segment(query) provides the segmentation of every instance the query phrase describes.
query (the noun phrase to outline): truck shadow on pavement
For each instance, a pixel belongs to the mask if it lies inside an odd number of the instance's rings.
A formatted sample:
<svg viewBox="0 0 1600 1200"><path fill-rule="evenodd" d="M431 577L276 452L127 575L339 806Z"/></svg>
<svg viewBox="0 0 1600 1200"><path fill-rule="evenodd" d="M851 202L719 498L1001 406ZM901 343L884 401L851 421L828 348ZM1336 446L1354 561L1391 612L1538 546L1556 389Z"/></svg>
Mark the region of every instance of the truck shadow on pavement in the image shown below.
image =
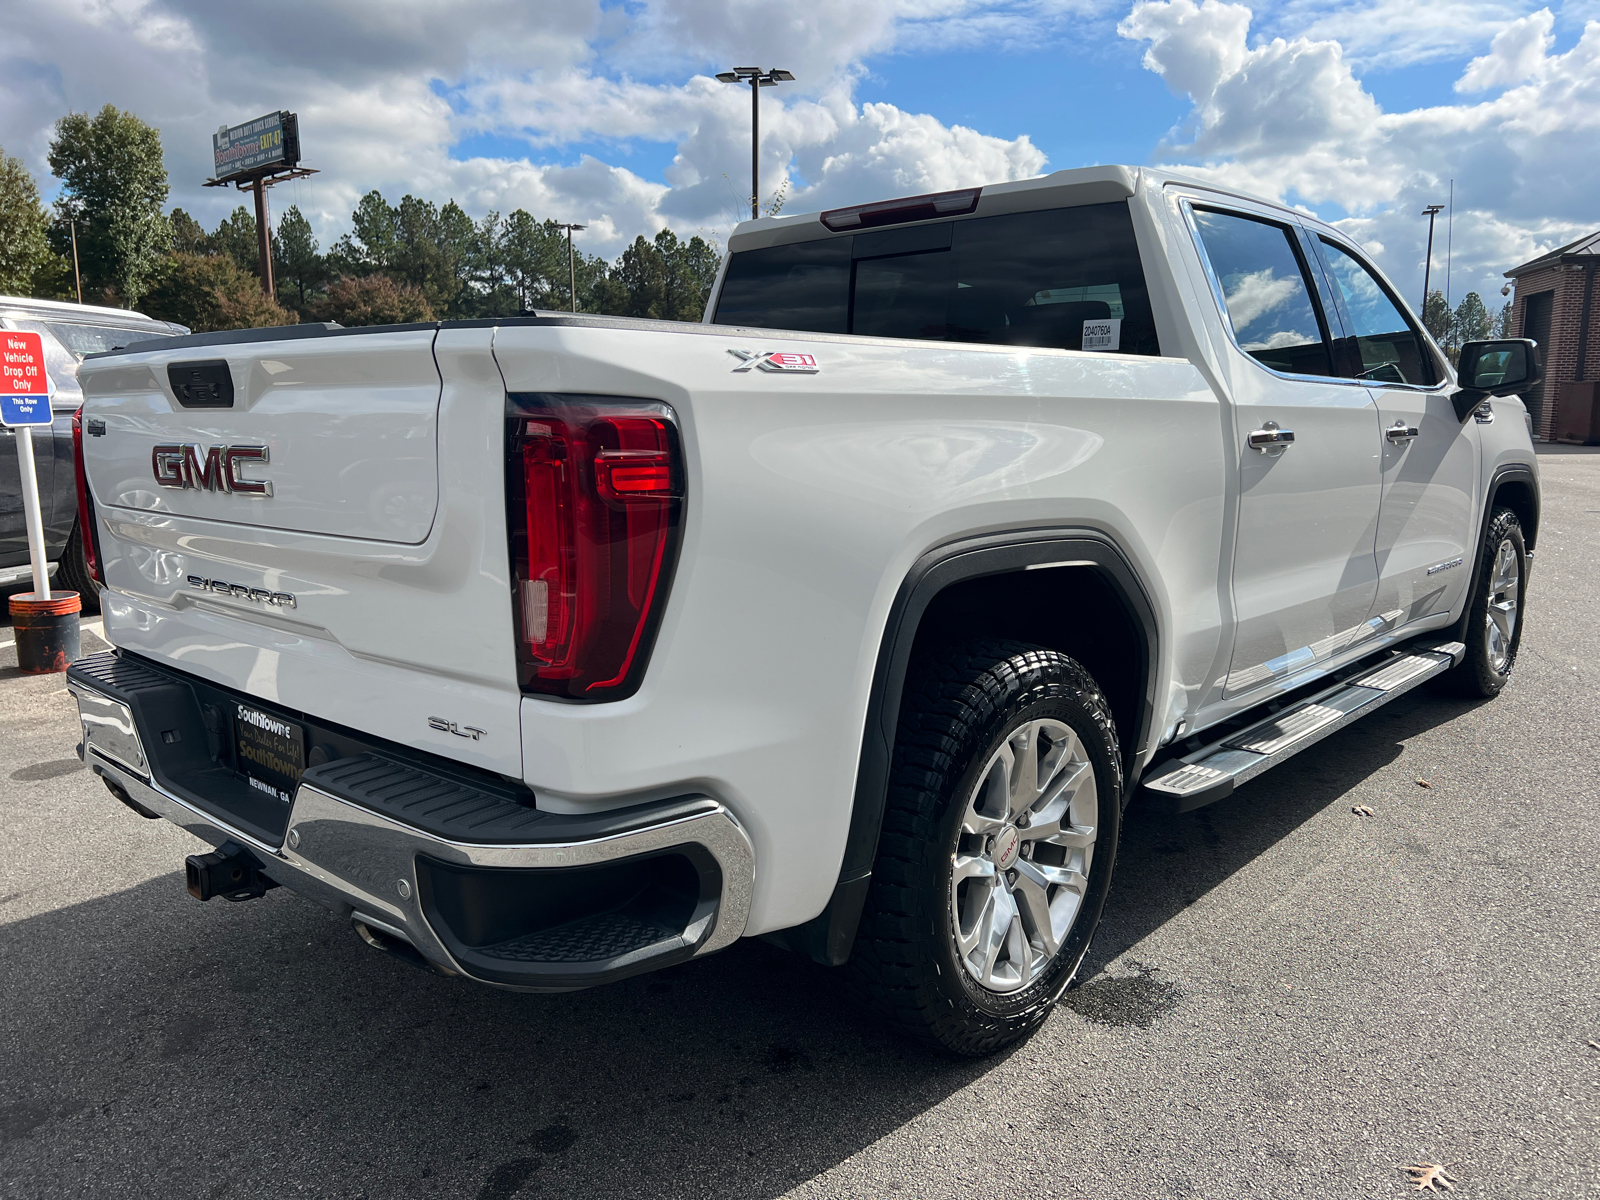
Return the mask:
<svg viewBox="0 0 1600 1200"><path fill-rule="evenodd" d="M0 1190L32 1195L177 1193L208 1197L291 1194L385 1197L639 1196L770 1197L816 1177L922 1114L1003 1061L951 1062L895 1040L857 1006L834 973L755 941L697 963L590 992L541 996L504 992L424 973L364 947L342 920L281 890L249 904L193 904L177 873L89 902L5 924L0 959L6 1001L0 1008ZM1400 701L1199 815L1163 819L1131 809L1116 886L1085 979L1399 755L1400 741L1466 711L1465 704L1424 697ZM106 821L127 821L126 837L139 838L142 822L107 799Z"/></svg>
<svg viewBox="0 0 1600 1200"><path fill-rule="evenodd" d="M1329 806L1341 802L1354 787L1401 756L1405 741L1481 706L1485 701L1445 698L1424 686L1242 786L1232 797L1188 814L1169 816L1152 811L1136 798L1127 810L1114 883L1100 930L1078 976L1085 983L1101 969Z"/></svg>

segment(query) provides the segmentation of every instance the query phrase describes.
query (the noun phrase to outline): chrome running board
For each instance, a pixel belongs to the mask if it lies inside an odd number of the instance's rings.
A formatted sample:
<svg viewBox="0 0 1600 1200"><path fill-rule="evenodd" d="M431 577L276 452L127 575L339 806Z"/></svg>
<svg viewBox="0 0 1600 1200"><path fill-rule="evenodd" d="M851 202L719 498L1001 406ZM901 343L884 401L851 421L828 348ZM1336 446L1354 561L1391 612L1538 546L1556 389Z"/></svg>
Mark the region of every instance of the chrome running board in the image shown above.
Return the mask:
<svg viewBox="0 0 1600 1200"><path fill-rule="evenodd" d="M1141 785L1147 800L1170 813L1182 813L1203 807L1231 795L1235 788L1459 663L1466 652L1463 643L1449 642L1391 656L1314 695L1299 700L1252 725L1183 756L1157 765Z"/></svg>

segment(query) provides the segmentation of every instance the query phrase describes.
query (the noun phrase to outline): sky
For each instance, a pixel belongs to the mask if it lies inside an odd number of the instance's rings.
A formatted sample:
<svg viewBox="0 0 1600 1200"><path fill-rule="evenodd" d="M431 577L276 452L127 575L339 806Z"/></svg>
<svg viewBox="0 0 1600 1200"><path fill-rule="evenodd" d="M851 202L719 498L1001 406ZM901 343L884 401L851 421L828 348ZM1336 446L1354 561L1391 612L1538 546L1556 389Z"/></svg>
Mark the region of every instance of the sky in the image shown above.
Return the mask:
<svg viewBox="0 0 1600 1200"><path fill-rule="evenodd" d="M0 147L28 163L48 200L56 189L46 161L53 123L64 113L117 104L161 129L175 204L212 227L242 196L209 188L211 132L279 108L299 113L304 162L320 174L273 190L274 208L299 205L326 247L347 228L356 199L370 189L458 202L474 216L524 207L536 217L586 223L581 244L608 257L663 226L724 240L749 204L749 88L718 83L713 74L736 64L790 69L797 82L762 90L762 203L779 194L788 213L1020 178L1100 162L1171 167L1294 204L1338 224L1366 247L1408 296L1421 297L1427 204L1454 199L1453 229L1439 228L1434 278L1442 285L1447 241L1453 300L1475 288L1496 308L1504 270L1600 227L1600 0L1539 5L1515 0L1288 0L1250 5L1204 0L554 0L236 0L0 0L9 36L0 43Z"/></svg>

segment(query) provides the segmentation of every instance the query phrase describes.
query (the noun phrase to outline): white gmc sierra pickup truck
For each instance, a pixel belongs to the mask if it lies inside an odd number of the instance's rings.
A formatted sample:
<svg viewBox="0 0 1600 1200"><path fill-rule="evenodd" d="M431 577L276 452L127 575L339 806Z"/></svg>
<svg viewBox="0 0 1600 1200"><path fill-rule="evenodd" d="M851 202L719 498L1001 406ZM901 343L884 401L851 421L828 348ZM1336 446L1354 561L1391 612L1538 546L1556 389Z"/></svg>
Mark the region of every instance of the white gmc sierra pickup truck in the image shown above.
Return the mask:
<svg viewBox="0 0 1600 1200"><path fill-rule="evenodd" d="M989 1053L1035 1028L1073 977L1102 913L1129 801L1184 811L1203 805L1432 677L1490 697L1511 672L1539 513L1539 478L1519 392L1539 380L1532 342L1477 342L1461 350L1459 377L1385 279L1343 234L1296 211L1150 170L1094 167L1032 180L740 225L702 325L563 315L362 329L313 326L182 337L91 357L81 368L80 497L114 650L73 665L86 763L134 811L172 820L218 848L186 864L192 893L246 900L279 883L333 908L370 943L437 970L507 987L570 990L677 963L758 934L850 972L892 1023L957 1053Z"/></svg>

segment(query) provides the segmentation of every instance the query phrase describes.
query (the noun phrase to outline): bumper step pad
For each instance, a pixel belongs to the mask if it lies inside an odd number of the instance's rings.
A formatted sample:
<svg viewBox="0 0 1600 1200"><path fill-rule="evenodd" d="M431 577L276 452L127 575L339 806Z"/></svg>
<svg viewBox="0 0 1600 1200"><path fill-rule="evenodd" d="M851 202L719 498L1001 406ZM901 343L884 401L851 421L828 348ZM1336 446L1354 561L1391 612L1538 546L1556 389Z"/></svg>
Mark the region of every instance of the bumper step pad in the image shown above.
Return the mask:
<svg viewBox="0 0 1600 1200"><path fill-rule="evenodd" d="M704 796L675 797L625 809L589 814L564 814L538 810L525 803L526 794L509 787L501 794L485 783L472 782L378 753L366 753L309 768L300 781L327 794L448 841L484 845L548 845L607 837L701 812L708 806Z"/></svg>
<svg viewBox="0 0 1600 1200"><path fill-rule="evenodd" d="M1230 796L1236 787L1457 664L1464 655L1464 644L1452 642L1395 655L1378 666L1304 699L1218 741L1160 765L1141 784L1147 799L1168 812L1183 814Z"/></svg>

